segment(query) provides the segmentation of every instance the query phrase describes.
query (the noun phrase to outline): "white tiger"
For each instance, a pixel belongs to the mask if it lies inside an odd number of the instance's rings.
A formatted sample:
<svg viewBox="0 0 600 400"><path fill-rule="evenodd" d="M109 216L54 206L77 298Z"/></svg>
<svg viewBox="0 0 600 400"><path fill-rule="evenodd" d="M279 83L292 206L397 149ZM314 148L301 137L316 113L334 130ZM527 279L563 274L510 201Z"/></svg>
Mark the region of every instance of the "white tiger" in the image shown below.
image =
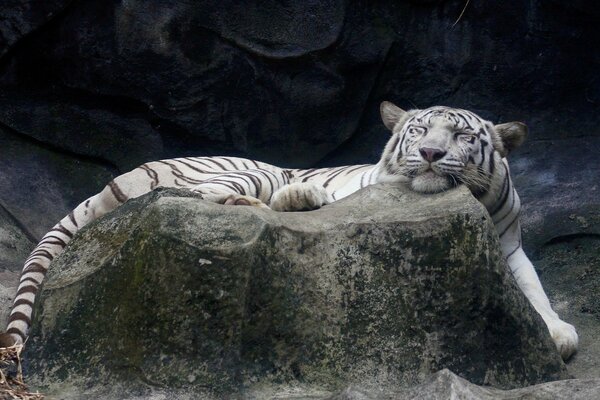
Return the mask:
<svg viewBox="0 0 600 400"><path fill-rule="evenodd" d="M405 111L388 102L383 102L380 109L383 123L393 132L378 164L316 169L283 169L264 163L233 157L190 157L150 162L114 179L100 192L80 204L46 234L25 262L6 333L0 334L0 347L24 342L30 326L34 299L53 258L59 254L79 229L130 199L140 196L158 187L181 187L200 193L205 200L228 205L251 205L281 211L312 210L347 196L364 187L379 182L406 182L416 192L437 193L463 183L489 211L501 241L502 251L519 286L545 322L562 357L568 359L577 349L578 337L574 327L560 319L552 309L532 264L522 249L519 220L520 200L512 184L505 156L522 143L527 133L526 125L518 122L495 125L466 110L438 106L422 110Z"/></svg>

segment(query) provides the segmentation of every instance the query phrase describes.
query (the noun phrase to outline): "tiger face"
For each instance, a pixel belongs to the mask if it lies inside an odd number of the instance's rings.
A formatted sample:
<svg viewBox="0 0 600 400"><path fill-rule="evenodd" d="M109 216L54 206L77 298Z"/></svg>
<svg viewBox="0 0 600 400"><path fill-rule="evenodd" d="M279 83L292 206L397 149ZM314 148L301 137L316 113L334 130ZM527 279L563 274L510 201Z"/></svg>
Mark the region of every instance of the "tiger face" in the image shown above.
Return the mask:
<svg viewBox="0 0 600 400"><path fill-rule="evenodd" d="M516 122L496 126L467 110L438 106L422 110L412 110L407 112L388 102L382 102L381 113L384 124L392 131L393 135L384 152L381 163L384 174L383 180L407 180L414 191L425 193L435 193L447 190L460 184L464 184L475 193L480 193L488 190L498 163L510 151L522 143L528 130L524 124Z"/></svg>

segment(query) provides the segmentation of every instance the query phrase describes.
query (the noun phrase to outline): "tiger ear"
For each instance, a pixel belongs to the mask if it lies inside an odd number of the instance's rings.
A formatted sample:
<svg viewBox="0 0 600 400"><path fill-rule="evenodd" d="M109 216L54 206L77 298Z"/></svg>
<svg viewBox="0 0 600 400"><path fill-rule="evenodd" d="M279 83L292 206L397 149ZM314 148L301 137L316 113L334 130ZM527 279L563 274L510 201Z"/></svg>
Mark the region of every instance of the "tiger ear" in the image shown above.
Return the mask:
<svg viewBox="0 0 600 400"><path fill-rule="evenodd" d="M407 115L407 112L392 103L387 101L383 101L380 105L380 112L382 120L385 126L392 132L397 123L404 120Z"/></svg>
<svg viewBox="0 0 600 400"><path fill-rule="evenodd" d="M522 145L528 133L528 128L524 123L518 122L508 122L510 123L497 124L494 128L502 143L501 149L497 149L502 157L506 157L510 152Z"/></svg>

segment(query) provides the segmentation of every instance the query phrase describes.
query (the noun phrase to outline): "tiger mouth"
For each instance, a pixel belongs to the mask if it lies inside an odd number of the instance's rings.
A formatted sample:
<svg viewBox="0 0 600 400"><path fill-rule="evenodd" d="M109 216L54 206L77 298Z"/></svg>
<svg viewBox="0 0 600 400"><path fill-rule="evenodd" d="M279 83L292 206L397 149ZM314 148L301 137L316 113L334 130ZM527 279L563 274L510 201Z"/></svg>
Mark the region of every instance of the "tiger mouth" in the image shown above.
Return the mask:
<svg viewBox="0 0 600 400"><path fill-rule="evenodd" d="M412 189L418 192L431 194L445 191L458 185L458 181L449 174L439 171L437 171L430 166L428 169L412 177L411 185Z"/></svg>

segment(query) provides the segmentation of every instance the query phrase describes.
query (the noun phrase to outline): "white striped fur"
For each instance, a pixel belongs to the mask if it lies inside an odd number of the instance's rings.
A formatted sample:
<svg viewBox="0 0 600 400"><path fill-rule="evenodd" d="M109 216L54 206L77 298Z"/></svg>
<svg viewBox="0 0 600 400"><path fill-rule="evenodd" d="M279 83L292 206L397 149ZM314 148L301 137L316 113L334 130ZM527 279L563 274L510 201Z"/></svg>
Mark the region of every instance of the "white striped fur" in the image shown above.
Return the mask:
<svg viewBox="0 0 600 400"><path fill-rule="evenodd" d="M311 210L340 199L368 185L379 182L406 182L416 191L428 193L443 191L460 184L465 184L489 211L500 238L503 252L519 286L546 323L563 358L568 358L577 348L577 336L574 327L560 320L552 309L531 263L522 250L518 217L520 201L510 179L508 165L503 157L511 150L521 144L526 132L524 125L515 123L494 126L466 110L438 107L406 112L385 101L381 107L382 120L393 133L378 164L302 170L279 168L268 164L234 157L190 157L150 162L114 179L100 192L79 205L47 233L25 262L6 333L0 336L1 344L22 343L25 339L31 322L32 308L35 296L53 258L59 254L77 231L85 225L112 210L129 199L143 195L158 187L173 187L186 188L200 193L205 200L228 205L252 205L282 211Z"/></svg>

